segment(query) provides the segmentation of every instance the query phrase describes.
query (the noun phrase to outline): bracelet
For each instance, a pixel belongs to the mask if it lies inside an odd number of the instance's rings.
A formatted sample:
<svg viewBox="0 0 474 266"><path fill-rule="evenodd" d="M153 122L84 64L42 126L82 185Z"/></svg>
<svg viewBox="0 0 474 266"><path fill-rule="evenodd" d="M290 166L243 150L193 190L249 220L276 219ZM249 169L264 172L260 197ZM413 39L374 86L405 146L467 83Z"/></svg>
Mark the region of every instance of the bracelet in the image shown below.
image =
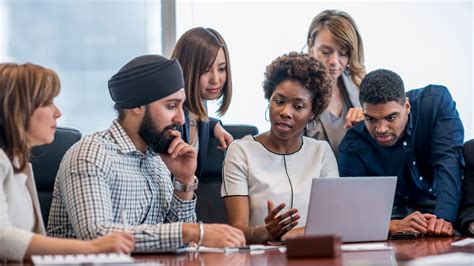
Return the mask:
<svg viewBox="0 0 474 266"><path fill-rule="evenodd" d="M199 220L199 240L197 244L196 251L198 251L202 244L204 237L204 225L201 220L200 222Z"/></svg>

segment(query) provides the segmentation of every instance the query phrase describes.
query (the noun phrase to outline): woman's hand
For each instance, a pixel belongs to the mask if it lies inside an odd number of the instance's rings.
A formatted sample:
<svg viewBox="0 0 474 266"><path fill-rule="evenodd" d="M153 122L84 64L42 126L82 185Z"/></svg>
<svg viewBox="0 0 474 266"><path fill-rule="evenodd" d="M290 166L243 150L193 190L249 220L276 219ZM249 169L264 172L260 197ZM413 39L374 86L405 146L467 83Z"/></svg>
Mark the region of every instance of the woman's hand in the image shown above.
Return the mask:
<svg viewBox="0 0 474 266"><path fill-rule="evenodd" d="M347 115L346 116L346 121L343 127L347 129L350 128L355 124L363 120L364 118L364 113L362 108L359 107L349 108Z"/></svg>
<svg viewBox="0 0 474 266"><path fill-rule="evenodd" d="M230 143L232 142L233 138L231 134L230 134L222 127L220 123L217 123L214 129L214 138L218 140L219 144L217 147L219 149L225 151Z"/></svg>
<svg viewBox="0 0 474 266"><path fill-rule="evenodd" d="M265 223L265 227L269 235L268 240L280 240L285 234L296 226L300 217L296 208L287 211L281 214L278 213L286 206L283 202L275 208L273 202L270 200L267 201L268 214L266 218L264 219Z"/></svg>
<svg viewBox="0 0 474 266"><path fill-rule="evenodd" d="M291 230L286 234L282 237L282 240L286 240L285 241L289 238L291 238L304 235L305 231L305 227L298 227L300 228L295 228Z"/></svg>
<svg viewBox="0 0 474 266"><path fill-rule="evenodd" d="M91 241L90 242L92 249L92 253L124 253L129 254L134 248L134 238L132 234L124 232L115 232L106 236L100 237Z"/></svg>

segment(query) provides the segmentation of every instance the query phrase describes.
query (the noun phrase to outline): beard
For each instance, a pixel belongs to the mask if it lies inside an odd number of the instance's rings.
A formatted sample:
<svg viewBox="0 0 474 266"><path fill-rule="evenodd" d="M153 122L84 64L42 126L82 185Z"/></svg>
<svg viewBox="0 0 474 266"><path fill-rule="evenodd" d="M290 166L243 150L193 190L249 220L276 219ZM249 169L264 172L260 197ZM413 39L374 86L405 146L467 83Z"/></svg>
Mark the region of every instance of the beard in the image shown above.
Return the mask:
<svg viewBox="0 0 474 266"><path fill-rule="evenodd" d="M153 152L160 154L167 155L169 147L172 142L175 139L169 135L169 130L181 130L181 126L177 124L171 124L163 128L163 130L159 131L157 126L154 122L147 107L142 123L140 125L139 132L138 132L140 136L145 142Z"/></svg>

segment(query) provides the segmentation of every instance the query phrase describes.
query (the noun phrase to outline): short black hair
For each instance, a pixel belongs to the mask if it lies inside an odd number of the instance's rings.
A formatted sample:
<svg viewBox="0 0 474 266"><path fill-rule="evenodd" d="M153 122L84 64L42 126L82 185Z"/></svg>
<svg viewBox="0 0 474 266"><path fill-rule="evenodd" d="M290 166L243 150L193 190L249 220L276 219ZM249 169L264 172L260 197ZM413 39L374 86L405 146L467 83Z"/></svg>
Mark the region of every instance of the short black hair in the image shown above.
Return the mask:
<svg viewBox="0 0 474 266"><path fill-rule="evenodd" d="M379 69L371 72L366 75L362 81L360 85L360 90L359 99L362 106L364 103L373 104L384 104L391 101L395 101L401 104L405 102L406 97L404 85L403 81L399 75L392 71L384 69Z"/></svg>
<svg viewBox="0 0 474 266"><path fill-rule="evenodd" d="M118 117L117 116L118 121L123 121L125 117L125 109L120 107L116 104L114 104L114 108L117 113Z"/></svg>
<svg viewBox="0 0 474 266"><path fill-rule="evenodd" d="M332 91L331 84L331 80L323 64L308 54L293 52L288 53L275 59L266 69L263 85L265 99L270 100L271 97L277 85L284 81L289 80L298 82L308 90L312 98L312 111L315 115L315 118L325 110L329 103Z"/></svg>

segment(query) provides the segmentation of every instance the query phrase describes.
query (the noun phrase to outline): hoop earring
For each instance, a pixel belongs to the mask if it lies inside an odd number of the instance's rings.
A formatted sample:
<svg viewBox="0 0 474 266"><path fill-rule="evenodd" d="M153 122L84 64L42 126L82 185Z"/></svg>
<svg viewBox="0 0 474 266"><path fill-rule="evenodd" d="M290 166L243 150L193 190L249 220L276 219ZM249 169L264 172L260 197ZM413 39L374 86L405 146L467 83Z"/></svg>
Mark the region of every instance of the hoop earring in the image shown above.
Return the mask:
<svg viewBox="0 0 474 266"><path fill-rule="evenodd" d="M266 121L269 122L271 121L269 120L271 119L267 118L268 110L269 112L269 107L268 105L265 111L265 115L264 116Z"/></svg>

